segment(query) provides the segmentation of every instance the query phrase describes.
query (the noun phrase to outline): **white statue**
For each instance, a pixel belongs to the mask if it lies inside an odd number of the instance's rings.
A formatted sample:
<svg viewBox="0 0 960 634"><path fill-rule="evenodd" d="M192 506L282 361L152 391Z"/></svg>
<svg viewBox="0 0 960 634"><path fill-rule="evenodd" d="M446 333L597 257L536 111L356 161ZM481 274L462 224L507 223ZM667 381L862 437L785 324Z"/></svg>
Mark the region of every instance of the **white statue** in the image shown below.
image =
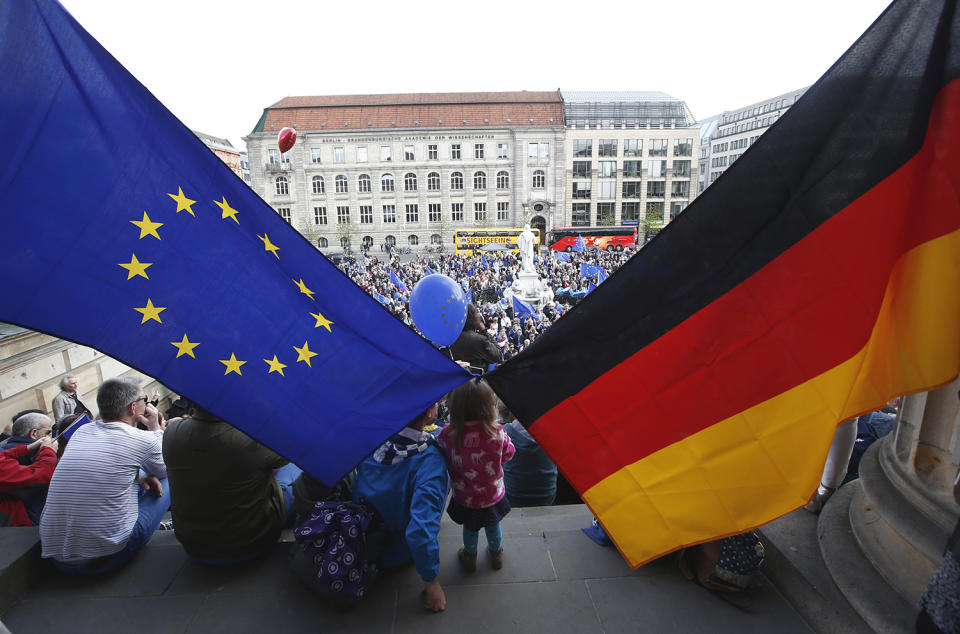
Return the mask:
<svg viewBox="0 0 960 634"><path fill-rule="evenodd" d="M534 263L534 247L535 237L528 224L524 224L524 230L518 238L517 243L521 258L522 270L528 272L535 272Z"/></svg>

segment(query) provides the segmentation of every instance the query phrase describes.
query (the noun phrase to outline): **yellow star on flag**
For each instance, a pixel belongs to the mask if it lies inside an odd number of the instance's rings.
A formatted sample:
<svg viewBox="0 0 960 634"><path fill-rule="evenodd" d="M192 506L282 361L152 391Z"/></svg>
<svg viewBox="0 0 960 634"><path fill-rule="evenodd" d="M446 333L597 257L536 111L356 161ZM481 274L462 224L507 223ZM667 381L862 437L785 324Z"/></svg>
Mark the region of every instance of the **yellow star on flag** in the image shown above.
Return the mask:
<svg viewBox="0 0 960 634"><path fill-rule="evenodd" d="M272 244L269 239L266 233L262 236L258 235L258 237L263 241L265 246L265 250L271 252L279 259L278 253L279 248Z"/></svg>
<svg viewBox="0 0 960 634"><path fill-rule="evenodd" d="M142 308L133 308L138 312L140 312L143 316L141 324L143 324L150 320L154 320L159 323L163 323L159 317L159 313L167 309L164 307L156 307L148 297L147 305Z"/></svg>
<svg viewBox="0 0 960 634"><path fill-rule="evenodd" d="M220 360L226 367L225 376L231 372L234 372L242 376L242 372L240 371L240 367L248 362L236 359L235 354L231 353L230 359L226 360Z"/></svg>
<svg viewBox="0 0 960 634"><path fill-rule="evenodd" d="M222 211L222 219L232 218L238 225L239 223L236 216L238 212L237 210L232 208L227 202L225 197L222 197L222 203L217 201L213 201L216 205L220 207Z"/></svg>
<svg viewBox="0 0 960 634"><path fill-rule="evenodd" d="M301 278L299 281L295 280L292 280L298 287L301 293L305 294L311 299L313 299L314 291L310 290L304 283Z"/></svg>
<svg viewBox="0 0 960 634"><path fill-rule="evenodd" d="M192 205L197 201L187 198L183 193L182 188L178 187L178 194L176 195L167 193L171 198L177 202L176 214L185 209L190 215L195 217L195 214L192 209Z"/></svg>
<svg viewBox="0 0 960 634"><path fill-rule="evenodd" d="M308 343L306 340L302 348L297 348L295 345L294 348L298 354L297 362L303 361L310 367L312 367L311 360L312 357L317 356L317 354L309 350Z"/></svg>
<svg viewBox="0 0 960 634"><path fill-rule="evenodd" d="M195 359L196 358L193 351L194 348L200 344L197 342L190 342L188 339L186 334L185 334L180 342L170 342L178 351L176 357L177 358L184 355L187 355Z"/></svg>
<svg viewBox="0 0 960 634"><path fill-rule="evenodd" d="M145 269L153 265L152 263L141 263L133 253L132 258L130 263L119 263L118 266L125 268L128 272L127 280L129 280L136 276L140 276L146 279L150 279L145 272Z"/></svg>
<svg viewBox="0 0 960 634"><path fill-rule="evenodd" d="M148 235L152 235L159 240L161 239L157 231L159 227L163 226L164 223L154 222L151 221L146 211L143 211L143 221L129 221L140 229L139 239L142 239Z"/></svg>
<svg viewBox="0 0 960 634"><path fill-rule="evenodd" d="M283 376L284 376L283 369L288 366L280 362L275 354L272 360L264 359L264 360L269 366L268 374L273 372L277 372Z"/></svg>
<svg viewBox="0 0 960 634"><path fill-rule="evenodd" d="M330 326L333 322L325 318L322 313L310 313L316 320L315 328L322 327L327 328L328 332L332 332Z"/></svg>

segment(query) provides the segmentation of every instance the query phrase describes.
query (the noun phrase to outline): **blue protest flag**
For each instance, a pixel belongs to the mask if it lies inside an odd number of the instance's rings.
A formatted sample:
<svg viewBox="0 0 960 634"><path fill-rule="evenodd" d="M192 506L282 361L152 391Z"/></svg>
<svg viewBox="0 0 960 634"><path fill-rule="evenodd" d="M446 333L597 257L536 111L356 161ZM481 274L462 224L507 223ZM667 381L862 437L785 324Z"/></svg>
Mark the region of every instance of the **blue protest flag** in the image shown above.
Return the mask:
<svg viewBox="0 0 960 634"><path fill-rule="evenodd" d="M26 0L0 3L0 75L5 81L0 107L0 207L3 211L4 247L0 255L0 319L93 347L156 379L234 425L330 485L441 396L470 378L468 374L380 307L305 240L173 116L54 1Z"/></svg>
<svg viewBox="0 0 960 634"><path fill-rule="evenodd" d="M436 271L430 267L425 267L425 271L426 275L431 275L436 274Z"/></svg>
<svg viewBox="0 0 960 634"><path fill-rule="evenodd" d="M534 319L538 320L540 319L536 311L532 305L525 301L520 299L515 294L513 297L513 304L514 314L518 319L522 314L530 314Z"/></svg>
<svg viewBox="0 0 960 634"><path fill-rule="evenodd" d="M598 285L608 279L609 275L601 268L597 276L597 283Z"/></svg>
<svg viewBox="0 0 960 634"><path fill-rule="evenodd" d="M556 254L557 258L559 261L568 262L570 261L570 256L569 254L565 252L557 251Z"/></svg>
<svg viewBox="0 0 960 634"><path fill-rule="evenodd" d="M580 273L581 277L596 278L602 271L602 267L592 264L584 263L580 263Z"/></svg>
<svg viewBox="0 0 960 634"><path fill-rule="evenodd" d="M481 263L484 268L489 268L489 266L484 254L481 254Z"/></svg>
<svg viewBox="0 0 960 634"><path fill-rule="evenodd" d="M404 291L409 290L405 283L401 280L394 270L390 270L389 278L392 284L399 289Z"/></svg>
<svg viewBox="0 0 960 634"><path fill-rule="evenodd" d="M383 305L389 305L391 300L377 291L373 291L372 297L378 302Z"/></svg>
<svg viewBox="0 0 960 634"><path fill-rule="evenodd" d="M578 235L578 237L572 249L574 252L581 253L585 251L585 244L582 237Z"/></svg>
<svg viewBox="0 0 960 634"><path fill-rule="evenodd" d="M588 294L595 290L598 286L592 282L590 282L587 289L586 290L586 294Z"/></svg>
<svg viewBox="0 0 960 634"><path fill-rule="evenodd" d="M56 439L57 441L62 437L64 440L69 441L73 434L82 426L92 421L86 413L72 423L64 430L60 434Z"/></svg>

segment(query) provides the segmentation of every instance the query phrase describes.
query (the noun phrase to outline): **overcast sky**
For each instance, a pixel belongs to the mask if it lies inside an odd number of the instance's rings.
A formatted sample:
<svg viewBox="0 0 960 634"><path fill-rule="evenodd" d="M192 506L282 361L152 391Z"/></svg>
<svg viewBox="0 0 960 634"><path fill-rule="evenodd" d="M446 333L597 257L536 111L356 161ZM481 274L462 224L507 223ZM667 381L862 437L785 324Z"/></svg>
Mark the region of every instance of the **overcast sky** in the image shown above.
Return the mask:
<svg viewBox="0 0 960 634"><path fill-rule="evenodd" d="M640 0L569 4L494 0L473 4L427 0L399 2L359 2L212 0L61 0L74 17L188 127L227 139L243 150L241 138L252 130L264 108L289 95L375 94L380 93L541 90L656 90L684 99L698 120L814 83L888 5L887 0L724 1L692 0L681 2Z"/></svg>

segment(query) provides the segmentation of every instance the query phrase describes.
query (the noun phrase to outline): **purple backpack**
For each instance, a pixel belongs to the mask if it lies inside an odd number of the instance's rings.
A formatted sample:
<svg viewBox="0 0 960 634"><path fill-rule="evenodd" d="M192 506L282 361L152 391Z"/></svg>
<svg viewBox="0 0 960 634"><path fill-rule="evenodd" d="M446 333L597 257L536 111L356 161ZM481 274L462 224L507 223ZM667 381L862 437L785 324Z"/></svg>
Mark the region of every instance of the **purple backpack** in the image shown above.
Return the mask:
<svg viewBox="0 0 960 634"><path fill-rule="evenodd" d="M342 608L353 607L362 599L368 586L374 582L378 572L376 560L386 547L388 535L387 527L373 506L361 499L359 503L343 502L318 502L309 516L294 532L296 543L290 555L291 566L304 583Z"/></svg>

